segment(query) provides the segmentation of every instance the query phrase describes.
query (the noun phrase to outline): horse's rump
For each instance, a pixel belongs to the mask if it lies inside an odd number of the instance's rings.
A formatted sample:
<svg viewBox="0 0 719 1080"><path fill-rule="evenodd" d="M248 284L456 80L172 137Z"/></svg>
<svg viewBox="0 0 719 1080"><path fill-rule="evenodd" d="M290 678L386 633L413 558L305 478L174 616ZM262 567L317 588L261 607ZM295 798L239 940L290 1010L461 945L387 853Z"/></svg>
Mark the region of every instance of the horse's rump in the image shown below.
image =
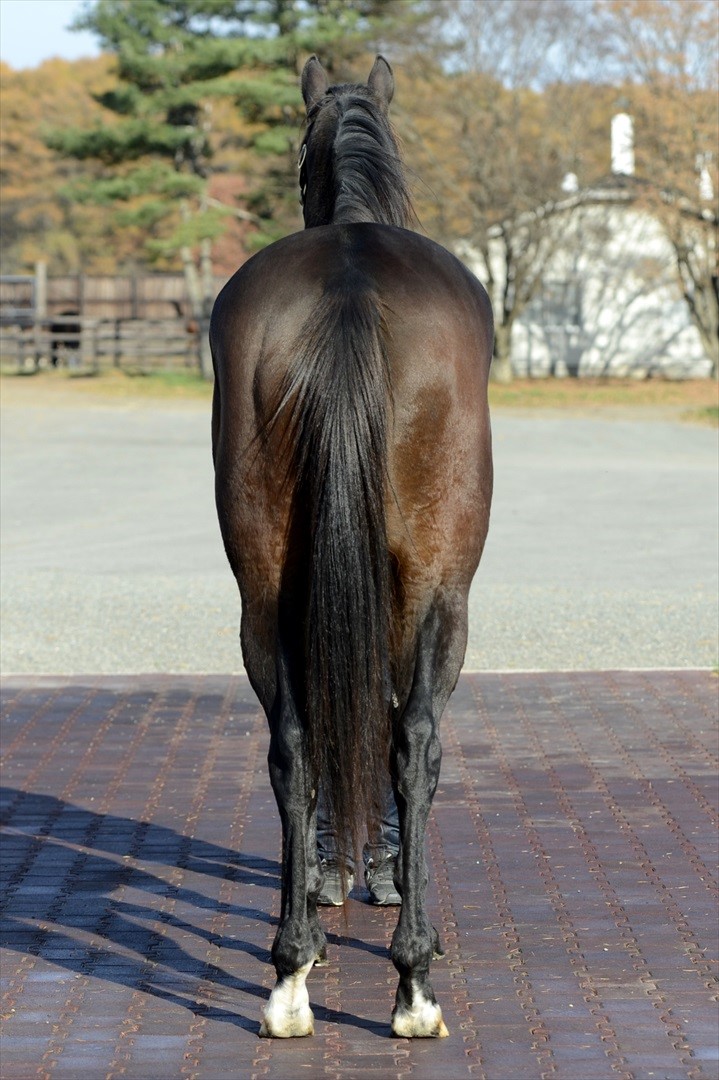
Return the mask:
<svg viewBox="0 0 719 1080"><path fill-rule="evenodd" d="M418 629L435 601L468 587L486 534L491 478L486 382L489 354L483 293L458 261L427 239L397 228L370 224L315 229L292 237L247 263L217 302L220 328L223 310L233 313L227 336L215 330L213 341L217 370L215 447L221 529L243 596L243 645L253 654L263 640L268 652L279 643L307 726L313 771L327 789L336 829L349 840L379 792L387 768L392 696L403 705L411 689ZM244 303L256 305L260 296L263 308L246 330L241 317ZM222 415L228 409L234 417L223 440ZM299 325L294 335L288 332L289 320Z"/></svg>

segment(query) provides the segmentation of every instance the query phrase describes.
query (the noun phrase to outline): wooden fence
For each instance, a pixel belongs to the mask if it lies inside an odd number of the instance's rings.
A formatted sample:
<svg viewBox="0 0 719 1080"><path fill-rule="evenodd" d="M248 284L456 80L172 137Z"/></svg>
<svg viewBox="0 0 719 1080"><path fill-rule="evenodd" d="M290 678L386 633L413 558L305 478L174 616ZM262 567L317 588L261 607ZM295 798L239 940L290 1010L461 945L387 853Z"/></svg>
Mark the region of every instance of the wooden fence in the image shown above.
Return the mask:
<svg viewBox="0 0 719 1080"><path fill-rule="evenodd" d="M82 274L47 278L44 264L38 263L35 275L0 276L0 359L5 366L12 365L18 370L64 364L96 371L111 366L147 370L160 368L195 367L206 376L210 374L206 321L193 318L183 275L155 274L116 276L86 276ZM225 282L223 278L214 278L215 296Z"/></svg>
<svg viewBox="0 0 719 1080"><path fill-rule="evenodd" d="M176 317L188 319L191 315L184 276L175 274L150 274L126 276L88 276L81 274L46 278L39 289L41 278L37 275L0 277L0 321L6 324L13 319L30 319L36 315L41 318L70 313L97 320L131 319L160 320ZM225 282L225 278L215 277L214 282L214 296Z"/></svg>
<svg viewBox="0 0 719 1080"><path fill-rule="evenodd" d="M194 369L207 374L207 326L191 320L178 319L90 319L73 316L58 316L21 325L17 324L0 326L0 358L4 366L13 366L18 371L36 370L43 367L60 366L95 371L113 367L144 371L181 368Z"/></svg>

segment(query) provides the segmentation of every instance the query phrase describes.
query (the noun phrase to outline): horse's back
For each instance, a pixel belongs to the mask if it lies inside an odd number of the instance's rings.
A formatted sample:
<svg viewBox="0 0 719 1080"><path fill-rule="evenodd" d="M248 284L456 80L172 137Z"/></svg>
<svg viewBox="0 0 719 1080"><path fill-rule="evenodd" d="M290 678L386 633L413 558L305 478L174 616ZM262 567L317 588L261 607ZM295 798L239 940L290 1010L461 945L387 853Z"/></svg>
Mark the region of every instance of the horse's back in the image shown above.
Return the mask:
<svg viewBox="0 0 719 1080"><path fill-rule="evenodd" d="M286 237L258 253L235 274L219 295L212 318L211 335L219 393L228 400L245 401L250 391L252 410L242 409L249 428L264 422L263 409L271 409L277 382L295 358L294 343L324 291L346 279L351 289L364 285L375 293L381 306L394 400L406 411L413 396L431 395L431 386L440 394L449 394L455 386L466 405L478 407L485 395L492 350L492 314L486 291L456 257L426 237L404 229L368 223L314 228Z"/></svg>
<svg viewBox="0 0 719 1080"><path fill-rule="evenodd" d="M308 319L327 290L344 287L352 296L366 290L376 298L389 370L386 509L388 545L398 568L407 605L431 588L467 588L478 563L487 530L492 479L487 383L492 350L492 312L484 288L454 256L427 238L403 229L371 223L312 228L278 241L246 263L224 289L216 304L211 330L216 372L214 448L222 479L219 488L226 503L219 513L239 519L222 533L236 532L244 513L243 538L228 553L235 569L244 548L256 577L258 552L252 550L252 531L265 538L268 530L285 535L290 506L286 498L280 443L259 439L276 407L278 391L296 359L296 344ZM274 546L266 561L277 582L277 551ZM260 517L264 528L253 529Z"/></svg>

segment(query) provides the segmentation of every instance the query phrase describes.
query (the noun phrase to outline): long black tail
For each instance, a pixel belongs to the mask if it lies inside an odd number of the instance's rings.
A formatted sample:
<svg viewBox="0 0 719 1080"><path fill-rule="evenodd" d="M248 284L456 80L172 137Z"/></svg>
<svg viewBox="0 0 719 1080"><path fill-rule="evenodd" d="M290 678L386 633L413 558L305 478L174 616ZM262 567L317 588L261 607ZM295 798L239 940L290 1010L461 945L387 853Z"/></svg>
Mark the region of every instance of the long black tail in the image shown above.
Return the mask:
<svg viewBox="0 0 719 1080"><path fill-rule="evenodd" d="M321 783L340 842L357 849L361 825L373 805L379 805L388 756L390 679L389 664L390 591L385 512L387 417L391 391L380 304L369 282L356 271L330 282L303 330L298 352L282 389L276 419L287 410L286 438L290 438L290 476L294 483L294 539L304 532L304 691L308 737L314 777Z"/></svg>

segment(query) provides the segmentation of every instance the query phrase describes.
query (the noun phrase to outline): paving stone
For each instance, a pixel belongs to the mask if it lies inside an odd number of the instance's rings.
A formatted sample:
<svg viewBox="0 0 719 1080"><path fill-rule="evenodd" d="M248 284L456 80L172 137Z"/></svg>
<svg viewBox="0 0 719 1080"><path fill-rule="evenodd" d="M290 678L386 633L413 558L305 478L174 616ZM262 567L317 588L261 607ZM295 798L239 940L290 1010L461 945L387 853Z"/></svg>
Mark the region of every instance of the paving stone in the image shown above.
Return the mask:
<svg viewBox="0 0 719 1080"><path fill-rule="evenodd" d="M324 911L330 962L307 979L317 1025L314 1039L266 1041L256 1038L261 1010L274 979L268 958L279 910L279 827L266 769L266 728L245 678L220 676L8 677L2 685L9 715L2 795L6 892L2 928L3 1080L38 1075L79 1078L256 1077L477 1077L512 1080L659 1077L715 1080L718 1046L715 1008L716 914L716 746L709 734L716 722L718 679L706 671L464 675L442 723L443 771L427 836L430 915L443 940L447 956L433 966L433 980L451 1035L441 1042L393 1039L388 1025L397 981L387 951L398 913L369 907L360 884L343 912Z"/></svg>

